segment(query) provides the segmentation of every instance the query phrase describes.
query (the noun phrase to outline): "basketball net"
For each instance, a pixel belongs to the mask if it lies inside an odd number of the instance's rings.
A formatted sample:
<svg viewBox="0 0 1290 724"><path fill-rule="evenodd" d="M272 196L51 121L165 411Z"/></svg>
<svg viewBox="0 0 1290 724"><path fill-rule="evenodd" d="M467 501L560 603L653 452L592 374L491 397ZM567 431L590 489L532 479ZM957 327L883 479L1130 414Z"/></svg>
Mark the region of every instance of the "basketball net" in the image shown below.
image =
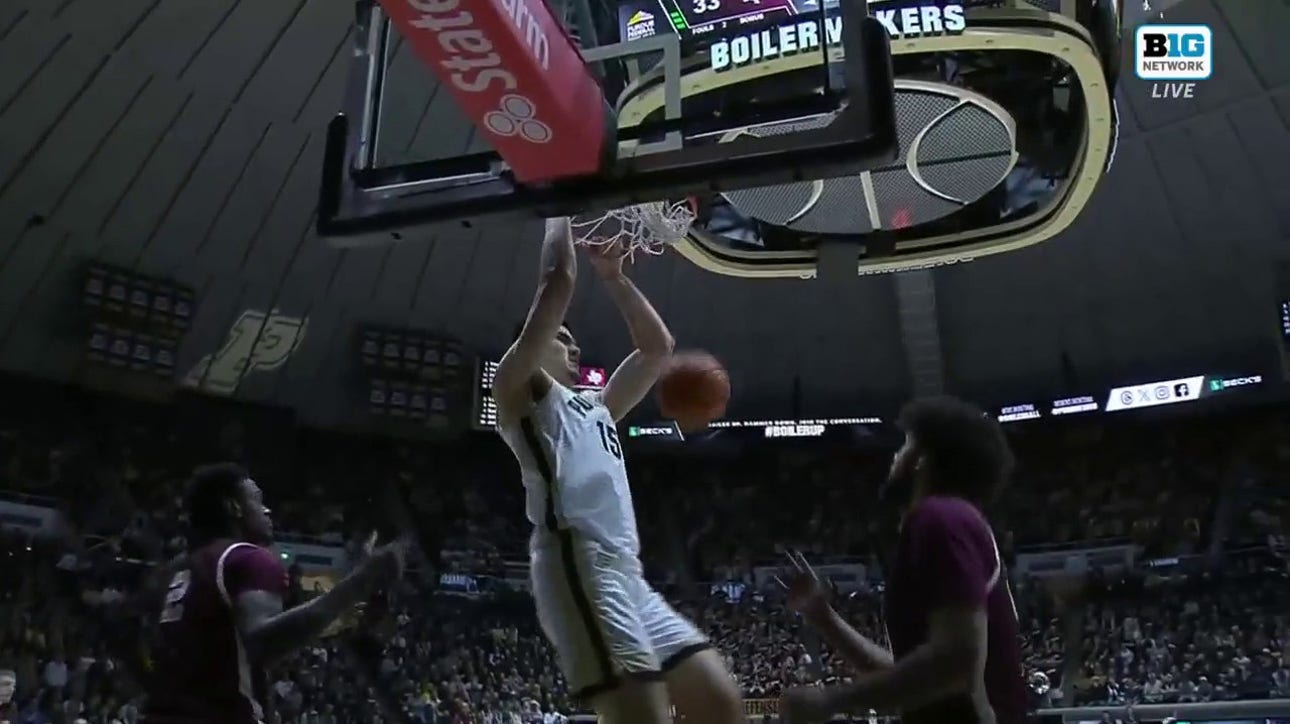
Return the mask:
<svg viewBox="0 0 1290 724"><path fill-rule="evenodd" d="M685 238L696 216L689 200L676 202L660 201L631 205L605 212L574 216L570 222L576 244L598 248L620 245L627 259L633 259L636 251L651 255L661 255L667 246Z"/></svg>

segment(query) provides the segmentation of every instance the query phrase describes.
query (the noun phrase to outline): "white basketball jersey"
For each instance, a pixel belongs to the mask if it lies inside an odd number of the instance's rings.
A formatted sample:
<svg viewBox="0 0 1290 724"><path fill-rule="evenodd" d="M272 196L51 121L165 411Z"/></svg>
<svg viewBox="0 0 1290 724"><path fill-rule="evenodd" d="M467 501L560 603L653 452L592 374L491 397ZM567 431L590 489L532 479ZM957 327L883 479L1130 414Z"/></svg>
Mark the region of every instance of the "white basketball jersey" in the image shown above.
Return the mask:
<svg viewBox="0 0 1290 724"><path fill-rule="evenodd" d="M526 495L526 516L537 529L554 532L563 529L572 529L615 550L635 555L640 551L632 499L615 421L597 393L577 393L555 383L544 398L534 403L532 412L515 425L497 428L499 433L512 450L520 464Z"/></svg>

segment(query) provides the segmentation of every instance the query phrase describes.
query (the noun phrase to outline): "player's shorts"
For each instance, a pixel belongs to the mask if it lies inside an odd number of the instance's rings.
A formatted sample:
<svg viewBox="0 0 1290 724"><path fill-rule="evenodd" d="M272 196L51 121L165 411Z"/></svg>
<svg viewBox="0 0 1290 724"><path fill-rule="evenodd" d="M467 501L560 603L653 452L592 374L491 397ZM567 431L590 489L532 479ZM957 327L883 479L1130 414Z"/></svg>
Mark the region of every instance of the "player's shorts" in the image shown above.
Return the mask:
<svg viewBox="0 0 1290 724"><path fill-rule="evenodd" d="M584 702L619 685L624 678L661 679L663 674L689 656L711 646L706 638L690 621L678 613L645 581L639 560L633 555L616 552L571 530L539 534L531 547L531 583L539 621L547 638L555 646L562 672L574 697Z"/></svg>

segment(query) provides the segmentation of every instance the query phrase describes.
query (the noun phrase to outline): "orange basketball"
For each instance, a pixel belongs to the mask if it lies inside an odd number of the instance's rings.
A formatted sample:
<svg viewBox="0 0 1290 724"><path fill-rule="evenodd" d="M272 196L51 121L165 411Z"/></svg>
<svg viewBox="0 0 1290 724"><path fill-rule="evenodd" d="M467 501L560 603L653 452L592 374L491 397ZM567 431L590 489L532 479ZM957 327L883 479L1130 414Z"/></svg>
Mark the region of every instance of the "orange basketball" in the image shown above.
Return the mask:
<svg viewBox="0 0 1290 724"><path fill-rule="evenodd" d="M731 391L728 373L716 358L704 351L685 351L674 354L657 385L658 397L662 413L667 417L677 421L683 429L699 429L725 414Z"/></svg>

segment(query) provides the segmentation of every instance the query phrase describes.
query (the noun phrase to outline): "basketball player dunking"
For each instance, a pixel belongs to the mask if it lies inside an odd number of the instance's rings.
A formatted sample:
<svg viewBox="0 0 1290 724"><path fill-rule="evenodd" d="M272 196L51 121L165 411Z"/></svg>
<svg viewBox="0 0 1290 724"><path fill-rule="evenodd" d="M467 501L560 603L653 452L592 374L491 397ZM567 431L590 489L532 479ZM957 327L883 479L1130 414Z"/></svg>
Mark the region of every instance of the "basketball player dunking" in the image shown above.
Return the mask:
<svg viewBox="0 0 1290 724"><path fill-rule="evenodd" d="M276 556L265 547L272 544L272 525L259 488L238 465L220 464L196 469L187 487L186 506L192 537L189 553L175 562L160 616L160 645L154 655L154 668L143 719L146 724L252 724L263 721L264 665L318 637L333 622L402 571L405 541L372 550L353 572L326 593L301 606L283 611L283 600L287 587L287 573Z"/></svg>
<svg viewBox="0 0 1290 724"><path fill-rule="evenodd" d="M615 424L647 394L666 365L673 348L673 337L648 301L624 274L617 248L591 254L590 261L624 317L636 349L621 363L599 394L573 392L579 374L578 349L563 320L574 290L577 263L568 219L548 220L536 296L520 334L500 361L494 380L500 433L519 461L526 493L526 515L535 528L530 542L532 587L540 625L555 648L570 690L612 724L658 724L671 721L668 699L683 719L704 724L735 724L743 715L739 693L719 656L693 624L674 611L643 579L633 504Z"/></svg>
<svg viewBox="0 0 1290 724"><path fill-rule="evenodd" d="M912 401L900 415L906 441L894 458L886 488L906 500L894 551L887 564L884 611L891 651L855 632L829 605L825 589L803 558L791 556L795 570L788 583L790 604L858 671L854 683L829 687L792 689L781 697L781 714L786 724L811 724L844 712L900 712L902 724L1020 724L1025 718L1026 695L1021 667L1016 613L992 530L981 511L1004 484L1014 460L998 424L978 408L950 397Z"/></svg>

